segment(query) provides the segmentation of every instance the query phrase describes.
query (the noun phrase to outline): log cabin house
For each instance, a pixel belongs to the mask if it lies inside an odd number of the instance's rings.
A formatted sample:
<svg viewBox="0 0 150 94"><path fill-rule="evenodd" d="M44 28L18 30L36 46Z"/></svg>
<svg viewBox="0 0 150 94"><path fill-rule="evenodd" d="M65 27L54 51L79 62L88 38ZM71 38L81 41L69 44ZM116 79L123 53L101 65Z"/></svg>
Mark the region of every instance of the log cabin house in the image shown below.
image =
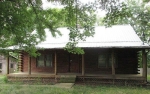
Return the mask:
<svg viewBox="0 0 150 94"><path fill-rule="evenodd" d="M38 77L40 77L44 80L45 79L52 79L47 81L54 81L59 82L62 76L63 77L74 76L76 82L89 82L110 83L114 84L119 82L124 84L129 83L136 83L145 84L147 81L147 54L146 50L150 48L148 44L147 43L143 43L136 33L130 25L117 25L109 28L101 27L95 27L95 33L93 37L89 37L84 41L79 41L78 46L79 47L83 48L85 52L85 54L81 55L73 54L69 53L63 49L68 41L69 39L69 30L66 29L68 28L59 28L59 29L62 34L62 36L52 37L51 33L46 30L46 36L47 34L46 41L45 41L37 45L37 49L42 54L36 58L31 57L26 53L22 51L20 55L19 71L21 71L19 73L11 74L8 72L8 76L10 79L14 77L21 77L21 79L30 79ZM138 71L139 64L142 64L143 70L142 74L139 74ZM142 53L142 55L139 54ZM139 59L142 58L142 60Z"/></svg>

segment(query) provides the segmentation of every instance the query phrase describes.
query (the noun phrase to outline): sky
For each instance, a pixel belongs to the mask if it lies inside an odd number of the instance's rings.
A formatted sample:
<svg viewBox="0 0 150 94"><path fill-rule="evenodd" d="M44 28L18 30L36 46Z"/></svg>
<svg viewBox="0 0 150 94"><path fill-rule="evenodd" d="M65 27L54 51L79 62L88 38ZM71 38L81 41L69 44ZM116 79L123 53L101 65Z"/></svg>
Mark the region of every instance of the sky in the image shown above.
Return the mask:
<svg viewBox="0 0 150 94"><path fill-rule="evenodd" d="M42 0L43 4L43 9L54 8L60 8L64 7L60 5L56 3L57 4L53 4L49 2L46 0Z"/></svg>
<svg viewBox="0 0 150 94"><path fill-rule="evenodd" d="M46 0L42 0L43 4L43 9L54 8L63 8L63 6L58 3L53 4L49 2ZM98 11L97 9L97 13L96 13L98 17L104 17L106 13L106 12L99 9ZM81 0L79 1L83 3L87 3L93 1L95 0L93 0Z"/></svg>
<svg viewBox="0 0 150 94"><path fill-rule="evenodd" d="M50 7L52 8L59 7L57 8L61 8L64 7L58 4L59 3L53 4L52 4L46 0L42 0L43 4L43 8L46 9ZM83 3L87 3L95 0L78 0Z"/></svg>

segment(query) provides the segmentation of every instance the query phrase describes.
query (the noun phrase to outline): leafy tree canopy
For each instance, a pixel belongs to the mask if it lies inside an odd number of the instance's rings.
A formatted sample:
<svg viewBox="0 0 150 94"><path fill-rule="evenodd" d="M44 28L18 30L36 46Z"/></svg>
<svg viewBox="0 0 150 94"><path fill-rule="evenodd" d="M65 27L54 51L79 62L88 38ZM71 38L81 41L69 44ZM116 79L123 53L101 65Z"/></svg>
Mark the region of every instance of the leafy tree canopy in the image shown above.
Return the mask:
<svg viewBox="0 0 150 94"><path fill-rule="evenodd" d="M117 24L130 24L141 38L144 41L142 42L147 42L149 40L150 32L150 6L147 5L148 0L142 0L144 1L138 0L126 0L125 2L121 2L117 4L115 4L108 9L110 10L107 10L107 14L105 18L104 17L104 22L106 26L109 26Z"/></svg>
<svg viewBox="0 0 150 94"><path fill-rule="evenodd" d="M91 8L92 4L90 5L86 4L86 5L74 0L49 0L49 2L61 2L59 3L65 7L61 9L54 9L50 8L46 10L43 10L42 5L42 0L0 0L0 47L3 48L16 45L18 47L19 45L19 49L24 50L33 56L36 56L36 52L35 45L45 39L45 33L44 28L48 28L54 37L56 33L62 34L57 29L58 27L62 27L63 26L68 27L71 32L70 33L70 41L66 46L66 48L69 52L76 53L75 47L77 43L78 40L83 40L87 37L93 35L93 29L92 27L95 22L95 17L93 9ZM78 25L79 27L84 28L84 32L81 34L78 29ZM83 51L77 51L77 53L83 53ZM36 30L36 34L32 32L34 32L34 30Z"/></svg>
<svg viewBox="0 0 150 94"><path fill-rule="evenodd" d="M143 32L149 32L150 19L149 16L150 11L149 6L145 8L145 4L149 1L145 0L142 4L134 4L135 2L130 3L124 2L120 2L120 0L95 0L95 2L87 3L82 3L78 0L48 0L48 1L53 3L58 2L59 4L65 6L61 9L54 9L50 8L46 10L43 10L42 5L42 0L0 0L0 47L3 48L16 45L19 45L19 49L22 49L29 53L30 55L34 56L38 55L36 53L35 45L45 39L45 33L44 28L48 28L54 37L56 33L62 34L56 29L59 27L65 26L66 28L67 26L70 31L70 35L69 33L70 39L68 40L70 40L66 45L65 49L72 53L84 54L83 53L85 52L80 48L76 48L76 44L77 45L79 40L85 40L85 38L93 35L94 33L94 29L93 27L95 23L96 19L95 11L98 9L106 10L107 14L104 20L106 26L110 26L114 24L131 24L137 32L141 32L141 30L143 35L149 34ZM81 27L85 31L81 33L79 30ZM32 33L35 31L36 29L36 33Z"/></svg>
<svg viewBox="0 0 150 94"><path fill-rule="evenodd" d="M116 24L129 24L133 27L136 32L141 38L143 42L143 44L145 43L149 43L150 41L150 4L149 0L125 0L125 2L121 2L117 4L112 5L107 11L107 14L105 18L104 17L104 22L106 26L110 26ZM150 54L149 52L147 56L148 58L148 67L150 67ZM141 67L141 62L140 65ZM140 54L141 56L141 53Z"/></svg>

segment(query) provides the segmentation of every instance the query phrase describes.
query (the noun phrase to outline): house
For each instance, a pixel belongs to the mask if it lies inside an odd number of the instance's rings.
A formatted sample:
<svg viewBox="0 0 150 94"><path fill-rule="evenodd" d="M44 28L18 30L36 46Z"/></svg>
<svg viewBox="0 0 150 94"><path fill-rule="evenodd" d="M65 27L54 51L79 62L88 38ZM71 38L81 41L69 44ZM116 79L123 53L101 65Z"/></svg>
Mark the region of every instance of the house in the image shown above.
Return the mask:
<svg viewBox="0 0 150 94"><path fill-rule="evenodd" d="M7 57L3 56L5 55L0 55L0 74L4 74L2 75L7 74L7 59L8 61ZM17 62L16 58L15 58L11 56L10 55L9 63L10 61L9 66L10 73L15 73L17 70Z"/></svg>
<svg viewBox="0 0 150 94"><path fill-rule="evenodd" d="M95 27L95 34L93 37L89 37L84 41L79 41L78 45L76 46L83 48L85 52L85 54L81 55L73 54L69 53L63 49L68 41L69 41L69 30L66 28L59 28L62 34L62 36L57 36L56 38L51 36L51 33L46 30L46 41L43 42L38 44L37 47L38 51L42 54L36 58L32 57L31 57L26 53L22 51L20 55L21 59L19 65L19 69L22 73L14 74L9 74L8 76L9 78L18 77L22 77L22 79L27 79L27 78L31 79L37 77L41 77L42 79L46 78L53 79L56 79L52 81L59 81L62 77L74 75L76 80L76 81L83 82L91 82L89 81L104 83L102 82L109 83L113 83L113 84L118 82L127 83L138 83L142 84L147 82L147 54L146 50L150 48L148 44L147 43L143 43L136 33L130 25L117 25L109 28L101 27ZM143 67L143 73L140 75L138 72L138 64L142 63ZM141 62L139 62L139 58L142 58L142 62ZM139 53L142 53L142 56L140 57Z"/></svg>

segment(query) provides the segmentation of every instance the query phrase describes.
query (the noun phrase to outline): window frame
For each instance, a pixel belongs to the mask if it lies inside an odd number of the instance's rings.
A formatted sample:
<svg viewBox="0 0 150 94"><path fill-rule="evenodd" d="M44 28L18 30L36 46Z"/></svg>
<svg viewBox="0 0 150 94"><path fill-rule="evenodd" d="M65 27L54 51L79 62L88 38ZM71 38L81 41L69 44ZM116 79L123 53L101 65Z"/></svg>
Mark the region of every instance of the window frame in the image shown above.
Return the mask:
<svg viewBox="0 0 150 94"><path fill-rule="evenodd" d="M112 66L112 53L108 52L104 52L106 53L102 53L98 54L98 68L111 68ZM102 59L105 60L105 64L104 62L103 65L99 65L102 64L100 62L100 58L102 54L102 56L105 55L104 57L107 57L104 59L103 57ZM115 61L114 59L115 68L117 68L117 56L115 52L114 57ZM101 61L102 61L103 60L101 60Z"/></svg>
<svg viewBox="0 0 150 94"><path fill-rule="evenodd" d="M53 67L53 55L51 54L42 54L36 58L36 67ZM44 63L43 66L39 66L38 62L39 60L38 61L39 57L40 57L43 56L43 60L40 60ZM50 62L49 60L50 66L47 66L46 62L47 60L46 61L47 58L45 57L49 56L49 58Z"/></svg>

